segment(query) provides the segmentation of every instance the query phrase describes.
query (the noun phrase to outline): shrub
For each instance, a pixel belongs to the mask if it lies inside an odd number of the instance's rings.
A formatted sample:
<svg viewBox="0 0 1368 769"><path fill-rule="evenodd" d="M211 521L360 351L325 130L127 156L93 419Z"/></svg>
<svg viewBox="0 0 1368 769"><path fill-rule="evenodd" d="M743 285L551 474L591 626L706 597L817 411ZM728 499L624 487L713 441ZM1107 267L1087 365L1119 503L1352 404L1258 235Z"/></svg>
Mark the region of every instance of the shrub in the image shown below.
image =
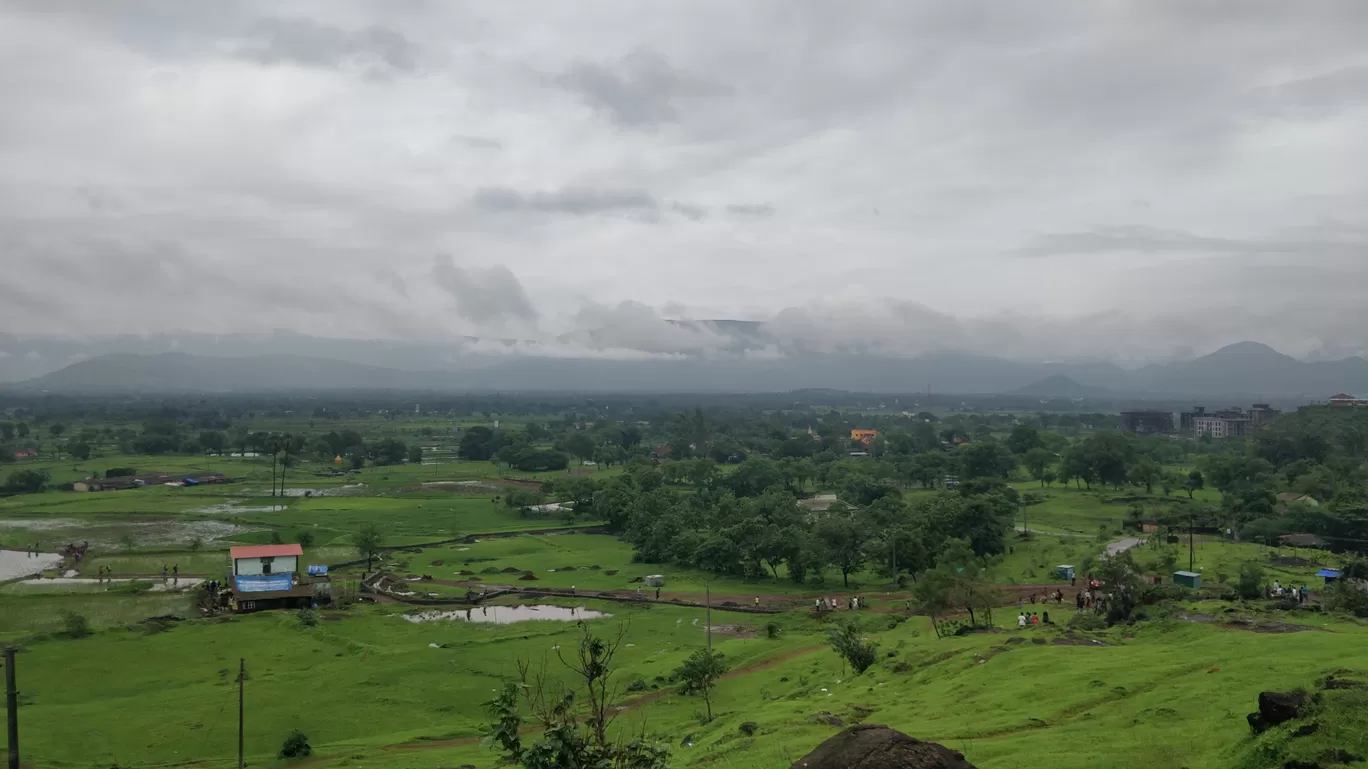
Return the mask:
<svg viewBox="0 0 1368 769"><path fill-rule="evenodd" d="M758 724L755 722L751 722L747 721L739 725L739 731L748 736L753 736L758 730Z"/></svg>
<svg viewBox="0 0 1368 769"><path fill-rule="evenodd" d="M88 620L82 615L69 611L63 613L63 627L66 635L72 638L81 638L90 634Z"/></svg>
<svg viewBox="0 0 1368 769"><path fill-rule="evenodd" d="M1100 615L1089 613L1075 614L1067 623L1068 627L1089 631L1105 630L1108 626L1106 618Z"/></svg>
<svg viewBox="0 0 1368 769"><path fill-rule="evenodd" d="M317 625L319 620L315 611L311 609L303 609L298 612L298 619L301 625L305 627L313 627Z"/></svg>
<svg viewBox="0 0 1368 769"><path fill-rule="evenodd" d="M875 663L877 656L878 644L861 638L856 622L849 622L829 632L829 642L834 650L844 658L857 675L861 674Z"/></svg>
<svg viewBox="0 0 1368 769"><path fill-rule="evenodd" d="M300 530L296 536L296 541L304 548L308 548L312 547L315 541L314 535L311 531L305 530Z"/></svg>
<svg viewBox="0 0 1368 769"><path fill-rule="evenodd" d="M767 639L777 639L781 632L781 626L774 622L768 622L765 629Z"/></svg>
<svg viewBox="0 0 1368 769"><path fill-rule="evenodd" d="M1237 589L1238 594L1245 599L1256 599L1262 596L1263 590L1264 571L1258 563L1248 562L1241 565Z"/></svg>
<svg viewBox="0 0 1368 769"><path fill-rule="evenodd" d="M310 756L312 751L306 735L298 730L293 730L285 740L278 754L280 758L304 758Z"/></svg>
<svg viewBox="0 0 1368 769"><path fill-rule="evenodd" d="M201 537L196 536L190 541L189 545L191 552L197 552L203 549L204 541Z"/></svg>

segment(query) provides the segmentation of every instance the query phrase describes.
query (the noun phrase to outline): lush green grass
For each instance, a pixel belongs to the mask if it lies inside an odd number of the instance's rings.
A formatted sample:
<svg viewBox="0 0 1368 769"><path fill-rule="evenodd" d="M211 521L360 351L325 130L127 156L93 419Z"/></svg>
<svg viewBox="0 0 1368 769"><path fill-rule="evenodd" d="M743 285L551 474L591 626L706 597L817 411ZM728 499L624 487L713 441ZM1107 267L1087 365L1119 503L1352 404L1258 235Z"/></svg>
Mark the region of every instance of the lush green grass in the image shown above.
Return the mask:
<svg viewBox="0 0 1368 769"><path fill-rule="evenodd" d="M854 721L857 707L870 710L869 719L954 747L984 769L1019 767L1023 755L1045 765L1067 768L1225 766L1250 740L1244 720L1260 690L1303 687L1329 672L1362 663L1356 651L1368 637L1363 625L1298 615L1293 621L1318 622L1325 630L1270 635L1169 619L1100 635L1112 646L1080 648L1047 643L1062 632L1055 628L937 640L920 618L888 631L885 616L862 612L859 619L881 647L880 664L856 677L821 643L825 623L805 615L784 615L781 639L718 637L715 642L736 668L773 657L778 663L727 679L717 687L714 722L700 726L701 701L671 695L622 717L619 725L671 744L677 766L713 764L780 769L837 730L810 718L823 710ZM575 627L551 621L498 626L452 622L412 624L378 607L332 614L310 629L288 613L265 613L228 622L184 622L163 633L115 628L84 639L32 640L21 654L26 757L33 766L143 765L196 759L210 766L231 765L235 738L233 678L239 658L247 658L247 747L254 764L266 763L292 727L308 733L323 766L493 765L493 756L477 745L452 745L418 753L382 749L390 744L478 735L485 720L480 706L512 671L515 658L542 659L575 642ZM649 688L703 641L700 610L601 604L615 619L590 622L601 635L630 620L619 660L621 684L641 677ZM716 612L715 621L760 629L760 618ZM753 739L737 731L742 721L758 724ZM694 747L680 748L682 736L692 734Z"/></svg>
<svg viewBox="0 0 1368 769"><path fill-rule="evenodd" d="M839 571L827 571L825 583L794 584L781 566L778 579L772 576L751 579L713 574L676 565L633 562L633 547L611 535L574 534L556 534L490 538L473 544L456 544L424 549L420 554L398 551L391 552L385 565L402 573L425 574L444 580L471 580L458 572L471 570L483 583L534 587L576 588L582 590L630 590L642 586L641 578L659 573L667 577L662 595L681 595L702 601L707 588L715 595L750 601L756 596L788 596L847 595L856 590L882 591L889 581L865 570L851 576L851 587L844 587ZM536 573L538 581L520 582L517 574L481 573L489 569L499 572L507 567ZM441 560L442 566L431 565Z"/></svg>

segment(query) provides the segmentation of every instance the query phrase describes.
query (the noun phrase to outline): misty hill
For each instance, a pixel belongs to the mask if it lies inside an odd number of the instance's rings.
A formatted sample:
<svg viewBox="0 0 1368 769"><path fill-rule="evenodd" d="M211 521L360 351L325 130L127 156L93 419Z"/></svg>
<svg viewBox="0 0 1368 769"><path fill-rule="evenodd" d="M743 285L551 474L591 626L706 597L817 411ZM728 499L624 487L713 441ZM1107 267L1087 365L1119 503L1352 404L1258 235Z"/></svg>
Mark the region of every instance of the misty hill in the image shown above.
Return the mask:
<svg viewBox="0 0 1368 769"><path fill-rule="evenodd" d="M1259 344L1241 343L1194 360L1129 371L1110 364L1034 364L956 353L939 353L910 358L883 357L870 354L801 354L784 357L731 357L628 360L446 354L428 359L447 364L444 370L397 368L322 357L294 355L223 356L165 353L153 355L113 354L84 360L23 383L17 389L75 393L122 392L169 393L381 389L459 391L697 392L702 393L785 392L807 388L864 392L997 394L1101 399L1120 396L1148 398L1323 398L1335 392L1368 393L1368 362L1360 358L1311 363L1298 361Z"/></svg>
<svg viewBox="0 0 1368 769"><path fill-rule="evenodd" d="M1114 394L1105 388L1084 385L1070 377L1062 375L1055 375L1014 390L1011 394L1036 396L1054 398L1103 398Z"/></svg>
<svg viewBox="0 0 1368 769"><path fill-rule="evenodd" d="M236 392L358 389L422 389L436 383L431 375L413 373L328 359L278 355L241 357L208 357L175 352L149 356L128 354L107 355L76 363L23 384L23 389L68 393L139 392L143 393Z"/></svg>

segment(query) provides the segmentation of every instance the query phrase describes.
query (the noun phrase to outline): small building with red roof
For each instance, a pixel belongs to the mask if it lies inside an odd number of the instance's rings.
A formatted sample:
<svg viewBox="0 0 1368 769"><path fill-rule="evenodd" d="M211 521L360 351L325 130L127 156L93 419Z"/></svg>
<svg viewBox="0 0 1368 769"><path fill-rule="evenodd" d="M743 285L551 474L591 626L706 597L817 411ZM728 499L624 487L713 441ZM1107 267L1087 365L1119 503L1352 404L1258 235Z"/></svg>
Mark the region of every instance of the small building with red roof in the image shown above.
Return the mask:
<svg viewBox="0 0 1368 769"><path fill-rule="evenodd" d="M1358 398L1352 395L1344 393L1339 393L1331 396L1328 400L1331 407L1368 406L1368 400Z"/></svg>
<svg viewBox="0 0 1368 769"><path fill-rule="evenodd" d="M310 580L301 580L299 563L304 554L300 544L267 545L231 547L230 552L232 567L230 608L239 613L275 608L306 608L312 606L321 598L319 585Z"/></svg>

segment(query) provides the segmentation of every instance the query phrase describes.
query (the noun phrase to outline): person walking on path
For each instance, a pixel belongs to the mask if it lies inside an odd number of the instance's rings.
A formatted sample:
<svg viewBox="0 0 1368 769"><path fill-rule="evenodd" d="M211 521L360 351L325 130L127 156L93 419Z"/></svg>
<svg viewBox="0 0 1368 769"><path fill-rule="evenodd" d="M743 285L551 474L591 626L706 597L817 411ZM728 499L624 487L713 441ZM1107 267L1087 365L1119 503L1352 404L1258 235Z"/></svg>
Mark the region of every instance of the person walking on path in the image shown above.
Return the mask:
<svg viewBox="0 0 1368 769"><path fill-rule="evenodd" d="M1027 624L1027 618L1024 611L1018 615L1018 628L1025 628Z"/></svg>

